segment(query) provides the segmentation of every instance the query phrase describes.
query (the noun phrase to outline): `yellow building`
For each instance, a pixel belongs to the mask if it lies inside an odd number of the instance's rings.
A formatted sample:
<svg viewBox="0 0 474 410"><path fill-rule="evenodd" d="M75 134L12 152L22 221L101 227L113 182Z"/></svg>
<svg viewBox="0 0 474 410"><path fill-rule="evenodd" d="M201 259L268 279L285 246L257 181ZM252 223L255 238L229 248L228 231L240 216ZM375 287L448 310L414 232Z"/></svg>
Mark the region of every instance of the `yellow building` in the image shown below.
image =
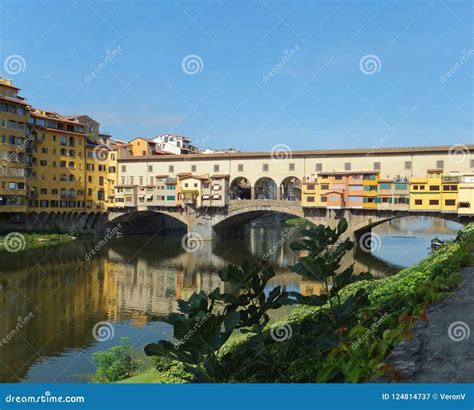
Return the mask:
<svg viewBox="0 0 474 410"><path fill-rule="evenodd" d="M30 113L30 129L35 142L35 151L33 155L33 168L30 180L30 190L29 211L85 211L85 177L86 173L85 162L85 157L87 138L85 134L83 125L73 120L68 120L56 113L37 109L32 109Z"/></svg>
<svg viewBox="0 0 474 410"><path fill-rule="evenodd" d="M0 212L25 212L27 209L27 182L26 178L31 164L31 139L29 138L27 125L29 116L28 106L23 97L18 95L19 89L12 85L11 81L6 79L0 78L0 124L1 128L0 151L2 162L0 189Z"/></svg>
<svg viewBox="0 0 474 410"><path fill-rule="evenodd" d="M105 148L98 143L91 140L87 140L86 151L87 155L86 160L86 210L95 212L100 211L104 211L106 208L106 194L105 194L107 175L107 169L108 153Z"/></svg>
<svg viewBox="0 0 474 410"><path fill-rule="evenodd" d="M317 188L316 177L306 177L302 183L302 194L301 201L302 207L312 207L316 206Z"/></svg>
<svg viewBox="0 0 474 410"><path fill-rule="evenodd" d="M458 188L458 215L474 215L474 174L466 174L461 177L460 182Z"/></svg>
<svg viewBox="0 0 474 410"><path fill-rule="evenodd" d="M377 209L378 203L378 194L379 176L379 172L375 171L373 172L364 172L363 177L362 183L364 192L363 195L363 209Z"/></svg>
<svg viewBox="0 0 474 410"><path fill-rule="evenodd" d="M458 189L460 180L459 176L448 176L444 175L442 179L441 196L441 212L457 212L458 206L458 196L459 194Z"/></svg>
<svg viewBox="0 0 474 410"><path fill-rule="evenodd" d="M442 169L431 169L427 171L426 176L421 178L409 178L410 188L410 210L435 211L441 211L442 195L443 171Z"/></svg>

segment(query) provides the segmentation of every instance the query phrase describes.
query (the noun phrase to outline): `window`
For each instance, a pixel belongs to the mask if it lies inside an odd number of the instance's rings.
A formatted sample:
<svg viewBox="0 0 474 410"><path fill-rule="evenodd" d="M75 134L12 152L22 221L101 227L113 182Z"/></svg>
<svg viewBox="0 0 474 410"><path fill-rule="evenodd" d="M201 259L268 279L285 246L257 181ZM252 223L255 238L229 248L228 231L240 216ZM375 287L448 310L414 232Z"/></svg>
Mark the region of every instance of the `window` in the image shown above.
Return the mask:
<svg viewBox="0 0 474 410"><path fill-rule="evenodd" d="M313 190L315 189L315 185L313 184L308 184L307 186L307 190Z"/></svg>
<svg viewBox="0 0 474 410"><path fill-rule="evenodd" d="M439 205L439 200L429 200L429 205Z"/></svg>
<svg viewBox="0 0 474 410"><path fill-rule="evenodd" d="M219 172L220 167L218 166L220 165L216 164L214 166L214 172Z"/></svg>
<svg viewBox="0 0 474 410"><path fill-rule="evenodd" d="M321 189L324 190L328 190L329 188L329 184L321 184Z"/></svg>
<svg viewBox="0 0 474 410"><path fill-rule="evenodd" d="M430 191L438 191L440 190L440 186L438 185L430 185L429 188Z"/></svg>
<svg viewBox="0 0 474 410"><path fill-rule="evenodd" d="M174 201L175 199L175 195L167 195L166 198L166 200L170 201Z"/></svg>
<svg viewBox="0 0 474 410"><path fill-rule="evenodd" d="M391 183L381 183L380 186L381 189L387 190L391 189Z"/></svg>
<svg viewBox="0 0 474 410"><path fill-rule="evenodd" d="M307 198L307 202L315 202L315 197L313 196L308 196Z"/></svg>
<svg viewBox="0 0 474 410"><path fill-rule="evenodd" d="M263 164L262 170L265 172L267 172L269 168L268 164Z"/></svg>
<svg viewBox="0 0 474 410"><path fill-rule="evenodd" d="M381 168L381 163L379 162L374 162L374 170L380 170Z"/></svg>
<svg viewBox="0 0 474 410"><path fill-rule="evenodd" d="M134 176L129 176L129 184L132 185L134 184Z"/></svg>
<svg viewBox="0 0 474 410"><path fill-rule="evenodd" d="M289 166L289 171L294 171L295 169L295 165L294 163L290 163Z"/></svg>
<svg viewBox="0 0 474 410"><path fill-rule="evenodd" d="M321 196L321 202L327 202L327 196Z"/></svg>
<svg viewBox="0 0 474 410"><path fill-rule="evenodd" d="M63 145L67 145L67 138L64 136L60 136L60 144Z"/></svg>
<svg viewBox="0 0 474 410"><path fill-rule="evenodd" d="M121 172L124 173L126 172L126 167L127 166L123 165L121 167Z"/></svg>
<svg viewBox="0 0 474 410"><path fill-rule="evenodd" d="M474 168L474 159L471 159L470 162L470 167L473 168Z"/></svg>
<svg viewBox="0 0 474 410"><path fill-rule="evenodd" d="M238 172L243 172L244 170L244 165L242 164L238 164ZM472 166L473 168L474 166L474 165Z"/></svg>
<svg viewBox="0 0 474 410"><path fill-rule="evenodd" d="M454 206L456 205L456 201L453 199L446 199L445 201L445 205L448 206Z"/></svg>
<svg viewBox="0 0 474 410"><path fill-rule="evenodd" d="M139 176L139 185L143 185L143 176Z"/></svg>
<svg viewBox="0 0 474 410"><path fill-rule="evenodd" d="M350 171L351 169L351 164L350 162L346 162L344 165L344 169L347 171Z"/></svg>
<svg viewBox="0 0 474 410"><path fill-rule="evenodd" d="M412 162L410 161L405 161L405 170L411 170L412 166Z"/></svg>
<svg viewBox="0 0 474 410"><path fill-rule="evenodd" d="M174 173L174 166L173 165L169 165L169 171L170 173Z"/></svg>
<svg viewBox="0 0 474 410"><path fill-rule="evenodd" d="M323 167L322 169L322 163L316 163L315 168L316 171L318 172L322 171Z"/></svg>
<svg viewBox="0 0 474 410"><path fill-rule="evenodd" d="M196 172L197 170L197 169L196 165L192 165L191 168L191 172Z"/></svg>
<svg viewBox="0 0 474 410"><path fill-rule="evenodd" d="M436 161L436 168L441 169L445 168L444 167L444 162L443 160L440 160Z"/></svg>

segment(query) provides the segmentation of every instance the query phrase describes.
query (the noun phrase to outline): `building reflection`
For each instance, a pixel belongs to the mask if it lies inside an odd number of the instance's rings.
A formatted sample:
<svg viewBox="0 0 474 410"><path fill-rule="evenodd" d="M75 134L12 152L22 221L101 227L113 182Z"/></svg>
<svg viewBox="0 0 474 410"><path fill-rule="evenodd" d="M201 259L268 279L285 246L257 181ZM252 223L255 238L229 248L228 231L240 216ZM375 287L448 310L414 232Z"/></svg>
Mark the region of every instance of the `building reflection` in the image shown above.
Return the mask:
<svg viewBox="0 0 474 410"><path fill-rule="evenodd" d="M25 377L31 365L46 358L64 355L70 349L86 349L95 343L92 334L94 323L105 320L129 324L135 327L145 326L152 318L162 317L177 310L177 299L187 299L195 292L209 292L218 287L223 291L233 291L218 277L218 271L229 263L238 264L245 260L256 261L273 249L268 261L275 268L276 274L269 286L281 286L286 289L299 291L304 295L319 295L324 291L320 283L299 276L290 271L299 256L289 249L289 243L295 238L291 237L275 249L273 245L283 234L277 230L262 230L258 228L250 230L247 241L237 240L205 242L199 252L187 253L182 250L180 238L121 237L111 240L92 260L86 260L85 255L91 252L96 243L92 241L79 241L65 245L28 250L23 253L21 258L5 253L0 253L0 309L2 316L0 323L0 340L15 329L19 319L33 312L33 318L7 342L0 345L0 382L19 381ZM391 274L399 268L356 249L344 259L344 267L354 264L355 273L371 270L375 275ZM384 227L390 235L406 234L408 228L416 230L413 226L406 227L401 224L393 223ZM433 228L434 233L447 229L451 234L456 231L444 225ZM431 229L423 226L425 232Z"/></svg>

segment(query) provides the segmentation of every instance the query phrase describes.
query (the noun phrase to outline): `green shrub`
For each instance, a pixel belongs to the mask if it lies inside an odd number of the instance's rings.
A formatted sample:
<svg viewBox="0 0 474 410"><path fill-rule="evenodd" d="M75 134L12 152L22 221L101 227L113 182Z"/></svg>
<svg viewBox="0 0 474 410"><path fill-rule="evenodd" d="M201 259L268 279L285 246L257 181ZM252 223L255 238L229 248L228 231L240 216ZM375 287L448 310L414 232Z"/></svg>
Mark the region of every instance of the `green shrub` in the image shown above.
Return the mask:
<svg viewBox="0 0 474 410"><path fill-rule="evenodd" d="M92 379L94 383L109 383L121 380L129 376L133 368L133 351L128 341L128 338L122 338L120 344L104 351L100 351L93 353L92 360L97 369L95 374Z"/></svg>

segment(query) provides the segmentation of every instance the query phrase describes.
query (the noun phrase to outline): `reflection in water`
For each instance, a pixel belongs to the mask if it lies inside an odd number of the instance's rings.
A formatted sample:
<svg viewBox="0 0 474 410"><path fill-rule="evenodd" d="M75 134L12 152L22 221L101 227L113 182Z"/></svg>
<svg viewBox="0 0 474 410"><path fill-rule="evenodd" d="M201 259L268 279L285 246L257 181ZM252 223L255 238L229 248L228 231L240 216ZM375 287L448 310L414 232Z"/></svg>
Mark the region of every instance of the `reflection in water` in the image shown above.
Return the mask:
<svg viewBox="0 0 474 410"><path fill-rule="evenodd" d="M121 336L128 336L132 344L139 350L149 342L171 337L169 326L160 322L150 322L151 318L164 315L176 310L176 298L187 298L194 292L202 290L209 292L218 286L228 290L218 277L217 271L228 263L240 264L244 260L257 260L263 257L283 235L284 225L254 225L245 240L224 240L204 243L202 249L193 253L184 253L179 237L126 236L109 241L92 260L87 261L83 258L96 244L98 240L83 240L68 244L29 250L19 254L0 254L0 324L0 382L76 382L94 370L90 360L92 352L105 349L118 343ZM458 229L458 225L434 220L406 218L378 226L375 231L382 237L382 247L371 255L356 249L344 261L345 265L355 263L355 272L371 270L375 275L389 275L427 255L430 240L435 236L442 238L452 237ZM298 257L289 248L290 239L274 252L269 261L275 268L277 275L272 281L271 286L281 285L289 290L297 290L306 295L322 293L320 283L302 279L289 270ZM115 338L98 343L91 334L95 322L108 320L114 323ZM33 315L28 323L18 329L18 320ZM8 335L9 340L1 339Z"/></svg>

